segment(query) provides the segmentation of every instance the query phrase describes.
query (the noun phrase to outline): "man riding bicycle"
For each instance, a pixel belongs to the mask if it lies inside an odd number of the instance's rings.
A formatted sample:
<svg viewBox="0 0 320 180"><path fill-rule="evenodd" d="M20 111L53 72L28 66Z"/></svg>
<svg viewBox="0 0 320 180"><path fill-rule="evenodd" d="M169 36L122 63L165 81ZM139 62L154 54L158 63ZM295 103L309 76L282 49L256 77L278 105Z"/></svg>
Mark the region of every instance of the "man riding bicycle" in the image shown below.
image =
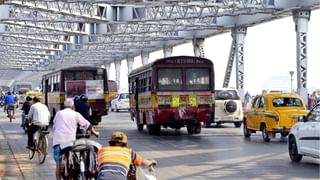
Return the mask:
<svg viewBox="0 0 320 180"><path fill-rule="evenodd" d="M50 118L50 113L46 105L45 105L41 103L39 98L38 97L34 97L33 99L33 103L34 103L30 108L28 116L28 121L32 123L28 129L28 144L27 148L32 149L34 149L34 140L33 142L34 133L35 133L42 127L48 127Z"/></svg>
<svg viewBox="0 0 320 180"><path fill-rule="evenodd" d="M67 99L64 103L64 109L57 112L55 117L53 121L54 122L53 129L53 144L52 142L54 159L56 163L56 179L59 180L61 179L61 168L63 168L61 156L61 147L60 145L67 143L72 142L76 140L76 131L79 124L83 129L91 131L91 133L98 137L100 133L96 131L94 127L79 113L75 111L74 110L74 101L71 99Z"/></svg>
<svg viewBox="0 0 320 180"><path fill-rule="evenodd" d="M29 113L30 109L32 105L32 99L29 95L28 97L27 95L26 100L23 104L22 108L20 109L23 111L21 115L21 127L25 128L26 127L26 123L25 121Z"/></svg>
<svg viewBox="0 0 320 180"><path fill-rule="evenodd" d="M13 117L11 118L15 119L15 113L16 101L16 97L9 91L7 95L5 97L5 104L7 112L7 117L9 117L9 111L12 110L12 115Z"/></svg>

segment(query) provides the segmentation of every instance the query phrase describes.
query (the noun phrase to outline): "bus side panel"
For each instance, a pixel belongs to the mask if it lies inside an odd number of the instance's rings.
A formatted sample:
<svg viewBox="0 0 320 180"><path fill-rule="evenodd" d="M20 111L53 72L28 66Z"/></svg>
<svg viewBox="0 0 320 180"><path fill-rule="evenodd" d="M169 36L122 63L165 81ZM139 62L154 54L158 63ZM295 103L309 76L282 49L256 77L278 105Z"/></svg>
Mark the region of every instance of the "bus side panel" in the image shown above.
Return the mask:
<svg viewBox="0 0 320 180"><path fill-rule="evenodd" d="M203 122L207 122L211 120L212 108L212 95L209 91L205 93L198 94L194 93L185 93L179 94L175 93L171 96L169 92L164 96L160 94L156 99L159 99L159 103L157 106L155 101L154 105L153 122L158 123L163 125L166 124L175 124L175 123L183 125L190 121L199 123ZM168 100L162 101L166 103L161 105L161 98L164 97ZM191 102L193 99L197 99L195 102ZM180 100L173 101L175 98Z"/></svg>
<svg viewBox="0 0 320 180"><path fill-rule="evenodd" d="M89 103L91 107L92 111L92 114L96 116L99 116L108 115L108 108L107 110L108 105L106 101L104 100L106 99L89 99Z"/></svg>
<svg viewBox="0 0 320 180"><path fill-rule="evenodd" d="M52 117L53 119L54 117L56 112L57 112L63 108L64 97L65 99L64 95L59 92L52 92L47 94L48 96L48 100L47 105L48 103L48 108Z"/></svg>

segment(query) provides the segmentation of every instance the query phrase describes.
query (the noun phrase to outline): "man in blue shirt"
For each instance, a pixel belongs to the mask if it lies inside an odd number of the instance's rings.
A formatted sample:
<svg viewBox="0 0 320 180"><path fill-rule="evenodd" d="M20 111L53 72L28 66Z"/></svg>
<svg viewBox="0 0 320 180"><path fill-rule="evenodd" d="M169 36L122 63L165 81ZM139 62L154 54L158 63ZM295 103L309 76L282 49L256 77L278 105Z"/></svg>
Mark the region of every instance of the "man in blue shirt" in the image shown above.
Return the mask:
<svg viewBox="0 0 320 180"><path fill-rule="evenodd" d="M75 110L81 114L84 118L90 122L90 117L92 114L91 108L88 102L86 101L88 101L88 97L84 94L83 94L78 98L80 99L76 102L75 106ZM87 134L87 132L79 127L78 126L77 133L78 134Z"/></svg>
<svg viewBox="0 0 320 180"><path fill-rule="evenodd" d="M91 108L88 102L86 101L88 101L88 97L84 94L83 93L80 97L80 98L79 102L78 100L75 107L77 112L79 112L85 119L89 121L90 117L92 114Z"/></svg>
<svg viewBox="0 0 320 180"><path fill-rule="evenodd" d="M13 110L13 114L11 115L13 115L13 119L15 119L15 111L16 101L16 97L9 91L7 95L5 97L5 104L8 116L9 118L9 108Z"/></svg>

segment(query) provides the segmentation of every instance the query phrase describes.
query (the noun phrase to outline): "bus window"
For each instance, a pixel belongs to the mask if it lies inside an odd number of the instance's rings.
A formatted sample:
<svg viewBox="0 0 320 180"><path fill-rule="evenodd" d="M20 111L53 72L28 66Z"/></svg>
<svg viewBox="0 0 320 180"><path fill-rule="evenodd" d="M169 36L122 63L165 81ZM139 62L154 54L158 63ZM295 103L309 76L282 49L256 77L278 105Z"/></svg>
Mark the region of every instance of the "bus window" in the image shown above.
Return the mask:
<svg viewBox="0 0 320 180"><path fill-rule="evenodd" d="M174 68L176 69L171 68L173 69L159 69L158 72L158 89L161 90L182 90L182 70L180 69Z"/></svg>
<svg viewBox="0 0 320 180"><path fill-rule="evenodd" d="M83 71L81 72L75 72L75 80L94 80L93 77L93 72L87 72Z"/></svg>
<svg viewBox="0 0 320 180"><path fill-rule="evenodd" d="M64 80L66 81L70 80L74 80L73 73L74 72L65 72L64 75Z"/></svg>
<svg viewBox="0 0 320 180"><path fill-rule="evenodd" d="M186 90L209 90L210 86L209 70L201 68L203 69L197 68L199 69L186 69Z"/></svg>

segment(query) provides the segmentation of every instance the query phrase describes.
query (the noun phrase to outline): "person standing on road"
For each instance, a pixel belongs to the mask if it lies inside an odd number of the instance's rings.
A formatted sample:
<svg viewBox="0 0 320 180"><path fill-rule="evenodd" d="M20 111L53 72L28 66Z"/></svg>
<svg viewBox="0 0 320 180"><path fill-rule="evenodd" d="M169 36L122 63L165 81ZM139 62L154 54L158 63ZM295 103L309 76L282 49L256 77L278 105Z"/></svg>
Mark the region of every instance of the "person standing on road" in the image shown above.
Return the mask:
<svg viewBox="0 0 320 180"><path fill-rule="evenodd" d="M67 99L64 103L64 105L65 109L58 111L53 121L53 151L54 159L56 163L56 179L59 180L61 179L61 173L60 168L63 168L61 162L61 149L60 145L72 142L76 140L76 131L79 124L83 129L90 130L92 134L93 134L98 137L100 133L96 131L90 123L90 122L85 119L81 114L73 110L74 108L74 103L73 99Z"/></svg>
<svg viewBox="0 0 320 180"><path fill-rule="evenodd" d="M130 169L130 164L133 164L137 166L150 166L156 162L154 160L150 160L144 159L138 154L134 151L131 148L127 147L128 141L127 135L122 132L114 132L111 137L111 139L109 142L109 146L104 147L98 150L97 154L98 166L99 172L97 178L99 180L127 180L128 173Z"/></svg>
<svg viewBox="0 0 320 180"><path fill-rule="evenodd" d="M47 129L49 124L50 118L50 113L46 105L45 105L41 103L39 98L35 96L32 100L33 100L33 104L30 108L28 115L28 122L32 123L31 124L29 128L28 126L28 147L26 147L30 149L34 148L34 140L33 142L34 137L34 133L38 131L41 127L46 127Z"/></svg>

